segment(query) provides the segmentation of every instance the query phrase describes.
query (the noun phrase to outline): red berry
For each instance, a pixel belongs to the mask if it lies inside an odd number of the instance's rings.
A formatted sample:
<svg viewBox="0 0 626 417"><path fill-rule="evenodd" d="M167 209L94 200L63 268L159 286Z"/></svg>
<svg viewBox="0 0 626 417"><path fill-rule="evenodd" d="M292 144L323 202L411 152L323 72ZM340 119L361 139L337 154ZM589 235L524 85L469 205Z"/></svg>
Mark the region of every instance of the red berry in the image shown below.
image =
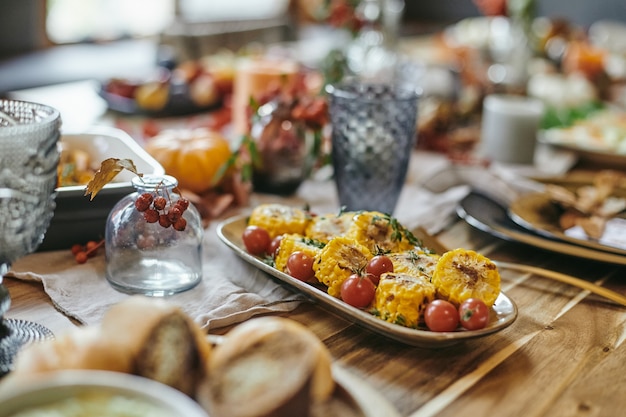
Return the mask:
<svg viewBox="0 0 626 417"><path fill-rule="evenodd" d="M73 255L75 255L79 252L82 252L84 249L82 245L78 244L74 244L71 248L71 251Z"/></svg>
<svg viewBox="0 0 626 417"><path fill-rule="evenodd" d="M144 213L144 217L147 222L150 223L156 223L159 219L159 214L157 210L151 209L147 209Z"/></svg>
<svg viewBox="0 0 626 417"><path fill-rule="evenodd" d="M183 212L188 209L189 204L189 200L188 200L185 198L181 198L174 204L178 206L179 206L182 212Z"/></svg>
<svg viewBox="0 0 626 417"><path fill-rule="evenodd" d="M86 252L85 252L82 251L75 254L75 259L77 263L82 264L86 263L88 258L88 256Z"/></svg>
<svg viewBox="0 0 626 417"><path fill-rule="evenodd" d="M171 223L174 223L182 217L182 211L179 207L175 206L174 206L169 209L167 216Z"/></svg>
<svg viewBox="0 0 626 417"><path fill-rule="evenodd" d="M148 193L143 193L137 198L135 202L135 206L138 211L143 212L149 208L150 204L152 204L153 198L152 194Z"/></svg>
<svg viewBox="0 0 626 417"><path fill-rule="evenodd" d="M167 203L167 201L164 197L160 196L160 197L155 198L153 203L153 207L158 210L163 210L165 207Z"/></svg>
<svg viewBox="0 0 626 417"><path fill-rule="evenodd" d="M158 221L161 226L165 228L168 228L172 223L170 219L167 215L163 214L159 215Z"/></svg>
<svg viewBox="0 0 626 417"><path fill-rule="evenodd" d="M186 228L187 222L185 218L182 217L177 220L177 221L173 223L173 228L178 231L184 231Z"/></svg>

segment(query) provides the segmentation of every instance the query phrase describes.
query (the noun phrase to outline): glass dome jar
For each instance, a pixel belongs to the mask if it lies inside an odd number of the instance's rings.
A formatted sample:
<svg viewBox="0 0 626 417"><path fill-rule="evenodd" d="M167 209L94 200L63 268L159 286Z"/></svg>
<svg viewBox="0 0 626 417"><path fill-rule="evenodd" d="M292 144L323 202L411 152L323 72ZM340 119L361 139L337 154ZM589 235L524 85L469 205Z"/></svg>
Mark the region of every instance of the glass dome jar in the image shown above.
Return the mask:
<svg viewBox="0 0 626 417"><path fill-rule="evenodd" d="M105 238L106 266L106 278L113 287L122 292L152 296L165 296L191 289L202 280L202 261L201 257L203 232L200 215L192 204L184 204L186 200L177 203L182 197L175 191L178 183L174 177L166 176L133 177L132 184L136 191L122 198L113 208L109 214L106 225ZM159 215L166 217L177 210L169 210L176 206L178 210L187 205L182 211L183 221L172 225L171 219L177 220L176 217L158 219ZM143 194L152 195L152 201L144 201L144 210L138 208L141 202L136 204L138 199L144 200ZM149 222L150 215L157 216L157 221ZM154 203L158 200L166 205L161 207Z"/></svg>

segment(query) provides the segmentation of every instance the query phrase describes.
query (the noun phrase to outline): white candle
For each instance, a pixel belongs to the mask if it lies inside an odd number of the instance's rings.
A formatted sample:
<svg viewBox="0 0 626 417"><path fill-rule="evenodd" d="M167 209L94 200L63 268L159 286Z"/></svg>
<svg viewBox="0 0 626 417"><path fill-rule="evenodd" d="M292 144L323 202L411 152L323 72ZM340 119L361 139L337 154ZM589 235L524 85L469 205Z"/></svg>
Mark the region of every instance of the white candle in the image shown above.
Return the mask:
<svg viewBox="0 0 626 417"><path fill-rule="evenodd" d="M543 103L537 99L523 96L494 94L486 97L483 104L483 110L481 132L481 140L479 148L480 155L494 161L517 164L533 164L537 135L544 109Z"/></svg>

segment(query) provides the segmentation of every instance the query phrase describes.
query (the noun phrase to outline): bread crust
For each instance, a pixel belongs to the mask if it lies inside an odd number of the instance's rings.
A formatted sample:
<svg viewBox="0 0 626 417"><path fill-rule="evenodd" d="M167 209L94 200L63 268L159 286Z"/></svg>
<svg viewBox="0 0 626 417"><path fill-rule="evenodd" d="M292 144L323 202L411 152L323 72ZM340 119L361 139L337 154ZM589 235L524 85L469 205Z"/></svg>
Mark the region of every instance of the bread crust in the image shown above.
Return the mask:
<svg viewBox="0 0 626 417"><path fill-rule="evenodd" d="M257 417L308 416L312 403L327 400L334 390L334 381L332 375L330 354L321 341L309 329L294 321L278 317L263 317L249 320L230 331L222 343L213 350L209 364L209 378L199 393L199 400L211 415L235 417Z"/></svg>
<svg viewBox="0 0 626 417"><path fill-rule="evenodd" d="M100 326L87 326L75 328L50 340L30 345L19 352L14 365L14 369L0 386L17 383L35 377L38 373L60 370L75 369L116 371L143 376L169 385L194 398L199 384L206 378L211 347L203 330L178 307L166 301L137 295L128 298L108 309Z"/></svg>

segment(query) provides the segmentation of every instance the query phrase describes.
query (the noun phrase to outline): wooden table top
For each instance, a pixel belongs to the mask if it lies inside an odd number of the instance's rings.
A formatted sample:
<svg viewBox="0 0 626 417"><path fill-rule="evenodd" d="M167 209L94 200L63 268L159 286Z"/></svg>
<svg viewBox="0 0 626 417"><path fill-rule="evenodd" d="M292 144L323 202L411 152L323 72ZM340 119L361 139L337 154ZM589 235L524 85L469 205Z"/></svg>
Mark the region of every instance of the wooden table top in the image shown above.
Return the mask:
<svg viewBox="0 0 626 417"><path fill-rule="evenodd" d="M471 415L478 416L490 415L535 417L544 416L621 416L626 404L622 391L626 381L625 308L575 287L541 277L519 273L502 275L503 289L519 308L519 316L511 326L498 333L445 348L429 349L404 345L359 327L313 303L305 303L287 316L308 326L327 346L336 362L372 387L397 408L401 415L414 417ZM526 246L498 240L459 221L437 237L448 247L464 247L477 250L496 260L518 262L547 268L576 276L624 294L626 290L626 268L551 253ZM12 297L12 305L7 316L37 322L46 326L56 333L75 325L54 307L40 285L7 278L5 283Z"/></svg>
<svg viewBox="0 0 626 417"><path fill-rule="evenodd" d="M287 316L308 326L328 347L335 362L372 387L398 409L400 415L413 417L502 416L513 417L622 416L626 407L626 396L622 395L626 380L626 307L566 284L531 274L514 273L502 275L502 289L518 305L519 315L512 325L498 333L445 348L429 349L405 345L360 327L312 303L305 303ZM492 259L542 267L581 278L626 295L626 267L567 256L497 239L459 220L438 235L438 239L448 248L463 247L476 250ZM58 334L75 325L70 319L57 310L45 293L41 284L7 278L3 281L11 294L12 304L7 317L38 322ZM35 99L34 91L17 98ZM59 98L58 92L45 90L55 98ZM101 117L99 108L94 117Z"/></svg>

